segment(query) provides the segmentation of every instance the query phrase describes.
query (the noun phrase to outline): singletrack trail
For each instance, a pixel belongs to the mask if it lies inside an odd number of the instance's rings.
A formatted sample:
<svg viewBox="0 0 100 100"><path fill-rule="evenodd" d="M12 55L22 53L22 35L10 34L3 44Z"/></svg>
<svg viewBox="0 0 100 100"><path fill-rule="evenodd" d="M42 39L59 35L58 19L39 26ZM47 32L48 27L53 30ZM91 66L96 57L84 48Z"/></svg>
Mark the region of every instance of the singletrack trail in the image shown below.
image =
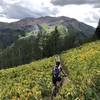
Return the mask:
<svg viewBox="0 0 100 100"><path fill-rule="evenodd" d="M51 97L48 98L48 100L57 100L56 97L60 95L59 94L62 88L65 87L68 82L69 81L68 76L63 78L64 79L62 85L59 89L58 94L57 92L56 96L53 96L51 92ZM53 91L53 88L52 89Z"/></svg>

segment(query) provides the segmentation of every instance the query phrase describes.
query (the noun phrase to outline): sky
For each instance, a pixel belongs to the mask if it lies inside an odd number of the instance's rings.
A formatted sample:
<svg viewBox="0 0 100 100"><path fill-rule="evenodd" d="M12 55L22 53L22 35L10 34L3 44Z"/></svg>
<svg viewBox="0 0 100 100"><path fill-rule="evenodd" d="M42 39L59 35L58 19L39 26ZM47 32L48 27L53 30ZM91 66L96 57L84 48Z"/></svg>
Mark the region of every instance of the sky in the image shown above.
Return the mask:
<svg viewBox="0 0 100 100"><path fill-rule="evenodd" d="M24 18L31 17L37 18L43 16L41 17L46 16L51 16L55 17L62 16L66 16L72 18L74 18L78 20L94 27L98 27L97 26L100 16L100 0L0 0L0 22L10 22L17 21Z"/></svg>

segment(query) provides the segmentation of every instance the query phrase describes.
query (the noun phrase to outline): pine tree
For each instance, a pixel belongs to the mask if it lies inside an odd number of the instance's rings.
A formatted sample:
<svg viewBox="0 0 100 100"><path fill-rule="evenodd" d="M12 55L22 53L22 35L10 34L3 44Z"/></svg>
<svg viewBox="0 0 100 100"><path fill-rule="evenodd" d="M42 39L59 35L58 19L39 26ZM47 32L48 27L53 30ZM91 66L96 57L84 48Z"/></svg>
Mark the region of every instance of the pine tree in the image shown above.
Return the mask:
<svg viewBox="0 0 100 100"><path fill-rule="evenodd" d="M99 18L99 22L95 32L97 38L100 39L100 20Z"/></svg>
<svg viewBox="0 0 100 100"><path fill-rule="evenodd" d="M49 36L45 47L44 48L44 52L45 50L44 55L46 56L50 56L54 54L56 54L60 52L60 35L58 31L57 26L56 26L54 31L52 33L51 31L51 36Z"/></svg>

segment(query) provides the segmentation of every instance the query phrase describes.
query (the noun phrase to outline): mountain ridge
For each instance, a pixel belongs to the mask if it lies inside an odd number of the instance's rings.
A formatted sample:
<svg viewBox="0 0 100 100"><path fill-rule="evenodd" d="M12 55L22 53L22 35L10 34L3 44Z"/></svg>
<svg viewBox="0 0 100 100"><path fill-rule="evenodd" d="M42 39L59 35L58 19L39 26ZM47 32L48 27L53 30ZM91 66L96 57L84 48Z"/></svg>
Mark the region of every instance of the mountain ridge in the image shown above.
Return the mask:
<svg viewBox="0 0 100 100"><path fill-rule="evenodd" d="M88 36L89 34L89 36L93 36L95 30L96 29L92 27L81 22L79 22L75 19L67 17L62 16L60 17L51 17L45 16L47 17L33 18L26 18L19 21L10 23L6 23L0 22L0 32L1 36L0 37L2 41L2 35L4 34L8 35L6 34L10 34L13 35L10 33L17 33L15 37L19 38L17 37L20 35L26 35L24 34L25 32L34 31L36 28L35 29L36 25L38 29L39 28L38 25L46 24L49 26L47 27L55 26L59 24L61 24L65 26L66 28L70 28L71 27L78 31L83 31L84 34ZM9 35L8 36L9 38Z"/></svg>
<svg viewBox="0 0 100 100"><path fill-rule="evenodd" d="M58 21L60 20L72 22L70 21L76 21L81 22L77 20L76 19L63 16L58 17L54 17L46 16L44 17L34 18L30 17L32 18L25 18L15 22L8 23L4 22L0 22L0 27L2 27L2 24L12 25L10 26L14 25L18 25L17 26L21 24L19 23L23 23L22 26L25 25L39 24L48 23L50 21L51 23L51 20L55 21L59 20ZM83 23L82 21L81 23ZM86 23L85 25L87 25ZM89 24L88 26L90 26ZM9 26L8 25L8 27L9 27ZM91 25L91 27L92 27L92 26Z"/></svg>

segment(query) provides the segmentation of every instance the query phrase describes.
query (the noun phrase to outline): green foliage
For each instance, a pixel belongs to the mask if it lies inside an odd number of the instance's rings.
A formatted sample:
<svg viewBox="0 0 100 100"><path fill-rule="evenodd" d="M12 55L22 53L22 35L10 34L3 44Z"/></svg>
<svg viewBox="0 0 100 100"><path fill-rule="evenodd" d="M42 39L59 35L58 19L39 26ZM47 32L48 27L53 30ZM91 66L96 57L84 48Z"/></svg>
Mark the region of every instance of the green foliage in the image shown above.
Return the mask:
<svg viewBox="0 0 100 100"><path fill-rule="evenodd" d="M17 41L16 42L13 47L13 44L12 47L10 47L3 51L5 52L1 53L0 58L0 65L3 66L15 66L19 64L29 63L33 58L38 59L39 59L39 58L41 54L41 52L38 44L39 42L38 38L35 38L34 36L30 36L25 38L21 38Z"/></svg>
<svg viewBox="0 0 100 100"><path fill-rule="evenodd" d="M44 55L47 56L51 56L55 54L59 53L61 46L60 44L59 46L60 42L60 32L59 34L58 30L56 26L55 29L51 34L51 35L48 39L46 43L46 46L44 48Z"/></svg>
<svg viewBox="0 0 100 100"><path fill-rule="evenodd" d="M60 26L59 24L57 28L60 34L61 34L60 37L64 39L66 35L67 37L68 33L68 29L62 25L60 23Z"/></svg>
<svg viewBox="0 0 100 100"><path fill-rule="evenodd" d="M43 97L41 96L48 96L50 93L51 84L50 81L51 81L50 74L50 69L52 65L52 59L47 60L46 58L46 60L37 62L34 62L28 65L24 65L20 67L16 68L12 68L7 70L1 70L0 73L0 91L3 91L1 92L0 93L0 99L2 100L6 100L4 99L10 100L15 98L19 99L17 98L24 100L22 99L27 99L32 98L32 100L39 100Z"/></svg>
<svg viewBox="0 0 100 100"><path fill-rule="evenodd" d="M71 26L69 24L68 29L65 25L61 24L56 25L58 26L53 25L49 26L48 24L40 24L42 25L37 25L32 28L35 28L30 31L30 32L25 30L25 32L17 30L17 31L19 35L15 34L12 34L17 37L16 41L14 38L14 41L12 45L11 45L2 51L0 48L1 53L0 54L0 69L10 67L19 65L23 64L27 64L31 62L33 60L41 59L47 57L52 56L52 55L61 53L63 51L67 50L71 48L76 47L85 42L87 42L87 37L84 37L84 34L81 32L75 29ZM2 46L3 46L1 42L0 43L1 48Z"/></svg>
<svg viewBox="0 0 100 100"><path fill-rule="evenodd" d="M65 70L68 69L69 73L68 77L61 90L59 94L55 99L56 100L99 100L100 96L100 52L100 41L96 41L98 42L94 42L87 44L86 44L78 48L73 49L63 53L61 56L62 59L65 67ZM7 69L3 70L0 70L0 100L49 100L50 98L52 87L52 82L51 73L52 67L54 64L54 57L52 57L48 59L45 59L33 62L29 64L24 65L14 68Z"/></svg>
<svg viewBox="0 0 100 100"><path fill-rule="evenodd" d="M100 39L100 18L98 24L98 25L95 32L95 35L94 35L96 39Z"/></svg>
<svg viewBox="0 0 100 100"><path fill-rule="evenodd" d="M40 25L42 26L44 30L48 30L49 29L48 24L44 24Z"/></svg>
<svg viewBox="0 0 100 100"><path fill-rule="evenodd" d="M97 91L99 91L100 83L99 79L100 77L100 61L99 63L100 57L100 41L96 42L89 44L84 45L82 48L77 48L62 56L65 63L65 66L68 66L69 74L69 78L68 82L62 90L61 93L61 97L62 95L64 99L71 100L75 99L84 100L90 100L94 99L95 100L99 100L100 96L99 92Z"/></svg>
<svg viewBox="0 0 100 100"><path fill-rule="evenodd" d="M44 23L45 24L41 24L41 26L47 33L51 33L53 30L54 32L55 26L49 26L48 24Z"/></svg>
<svg viewBox="0 0 100 100"><path fill-rule="evenodd" d="M13 43L18 39L19 39L19 37L25 36L25 31L24 30L16 29L0 29L0 49L4 49L11 45Z"/></svg>

